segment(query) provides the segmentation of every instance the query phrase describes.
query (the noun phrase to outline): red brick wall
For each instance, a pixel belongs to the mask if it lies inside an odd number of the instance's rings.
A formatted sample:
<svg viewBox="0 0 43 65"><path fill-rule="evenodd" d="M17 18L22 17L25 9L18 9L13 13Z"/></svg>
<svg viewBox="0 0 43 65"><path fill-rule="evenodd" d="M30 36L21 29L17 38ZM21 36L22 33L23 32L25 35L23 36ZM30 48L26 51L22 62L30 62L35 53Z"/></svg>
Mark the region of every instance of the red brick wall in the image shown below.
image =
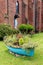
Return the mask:
<svg viewBox="0 0 43 65"><path fill-rule="evenodd" d="M11 24L11 26L15 27L14 26L14 17L16 13L16 3L15 5L16 1L16 0L8 0L9 9L8 7L9 11L9 24ZM19 2L19 15L18 24L22 23L22 1L20 0L18 0Z"/></svg>
<svg viewBox="0 0 43 65"><path fill-rule="evenodd" d="M30 0L28 0L28 16L29 22L32 26L33 24L33 2Z"/></svg>
<svg viewBox="0 0 43 65"><path fill-rule="evenodd" d="M42 32L43 30L43 1L42 3Z"/></svg>
<svg viewBox="0 0 43 65"><path fill-rule="evenodd" d="M18 0L19 1L19 14L18 15L19 15L19 18L18 18L18 24L20 25L21 23L28 23L32 25L35 26L35 23L34 22L36 22L33 20L34 19L34 2L33 2L34 0ZM16 13L16 6L15 3L16 3L16 0L0 0L0 23L7 23L10 24L12 27L14 27L14 17ZM40 18L41 16L40 16L40 10L38 9L38 23L37 23L37 30L41 31L40 30L43 30L43 25L42 24L43 24L43 13L42 13L42 18ZM23 8L23 3L25 4L25 9ZM37 6L39 6L40 9L40 6L39 5L41 4L39 2ZM7 17L5 18L5 14L7 14ZM42 12L43 12L43 9L42 9ZM41 19L42 19L42 22L41 22ZM8 4L7 1L8 1ZM27 19L27 22L26 22ZM39 0L38 0L39 1ZM43 4L42 4L43 5ZM42 8L43 8L43 7ZM25 10L25 11L24 11ZM41 27L42 26L42 27Z"/></svg>
<svg viewBox="0 0 43 65"><path fill-rule="evenodd" d="M40 0L39 3L39 12L38 10L39 14L39 31L43 31L43 4L42 0Z"/></svg>
<svg viewBox="0 0 43 65"><path fill-rule="evenodd" d="M0 0L0 23L5 23L3 22L8 23L13 27L14 27L14 17L16 13L16 4L15 6L16 0L8 0L8 4L7 5L7 0ZM18 0L19 2L19 10L20 10L19 14L20 18L18 19L18 23L21 24L22 22L22 0ZM8 12L8 18L4 18L5 14L7 14ZM8 11L7 12L7 10L8 10Z"/></svg>
<svg viewBox="0 0 43 65"><path fill-rule="evenodd" d="M0 0L0 23L4 22L2 23L6 22L4 20L5 8L5 0Z"/></svg>

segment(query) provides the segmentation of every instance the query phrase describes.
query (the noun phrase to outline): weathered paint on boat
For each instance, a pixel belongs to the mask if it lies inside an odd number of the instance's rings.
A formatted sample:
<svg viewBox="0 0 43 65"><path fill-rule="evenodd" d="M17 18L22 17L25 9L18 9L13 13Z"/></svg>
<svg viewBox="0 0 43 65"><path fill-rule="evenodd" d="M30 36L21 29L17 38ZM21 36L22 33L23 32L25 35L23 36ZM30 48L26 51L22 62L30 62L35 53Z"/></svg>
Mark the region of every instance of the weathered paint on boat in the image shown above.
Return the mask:
<svg viewBox="0 0 43 65"><path fill-rule="evenodd" d="M25 49L19 48L15 48L8 46L7 47L9 50L10 51L16 54L27 56L34 56L34 49L29 49L29 51L28 53Z"/></svg>

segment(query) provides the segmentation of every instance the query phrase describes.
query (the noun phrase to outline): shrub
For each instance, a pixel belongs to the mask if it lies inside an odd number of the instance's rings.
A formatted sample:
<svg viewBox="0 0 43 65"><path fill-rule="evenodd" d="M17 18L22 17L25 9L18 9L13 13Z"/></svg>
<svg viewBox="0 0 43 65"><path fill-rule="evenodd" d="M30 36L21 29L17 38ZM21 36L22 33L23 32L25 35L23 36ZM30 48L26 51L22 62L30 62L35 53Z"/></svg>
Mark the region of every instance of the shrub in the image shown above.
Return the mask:
<svg viewBox="0 0 43 65"><path fill-rule="evenodd" d="M12 29L12 34L18 34L19 32L19 30L17 29Z"/></svg>
<svg viewBox="0 0 43 65"><path fill-rule="evenodd" d="M10 25L6 24L0 24L0 39L3 39L3 37L8 35L15 34L15 33L18 34L20 32L17 30L12 28Z"/></svg>
<svg viewBox="0 0 43 65"><path fill-rule="evenodd" d="M34 29L32 25L28 24L27 23L26 28L27 33L32 31Z"/></svg>
<svg viewBox="0 0 43 65"><path fill-rule="evenodd" d="M18 30L22 33L24 33L28 34L29 33L34 29L32 25L28 24L21 24L18 28L20 29Z"/></svg>
<svg viewBox="0 0 43 65"><path fill-rule="evenodd" d="M19 30L21 33L25 33L26 31L26 24L22 24L19 26Z"/></svg>
<svg viewBox="0 0 43 65"><path fill-rule="evenodd" d="M10 29L10 26L5 24L0 24L0 38L2 38L8 34L10 34L10 30L9 32Z"/></svg>

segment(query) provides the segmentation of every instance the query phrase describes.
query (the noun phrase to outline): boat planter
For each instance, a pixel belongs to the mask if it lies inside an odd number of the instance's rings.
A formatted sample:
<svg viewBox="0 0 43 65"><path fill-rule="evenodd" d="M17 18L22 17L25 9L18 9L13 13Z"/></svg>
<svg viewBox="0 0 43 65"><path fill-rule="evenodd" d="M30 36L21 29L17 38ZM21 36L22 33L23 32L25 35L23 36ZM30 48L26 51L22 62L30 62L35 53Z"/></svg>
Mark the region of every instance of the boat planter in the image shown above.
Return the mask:
<svg viewBox="0 0 43 65"><path fill-rule="evenodd" d="M34 56L34 47L33 49L29 49L29 51L28 53L25 49L21 48L16 48L9 46L6 47L10 50L8 51L12 51L11 52L19 55L28 56Z"/></svg>
<svg viewBox="0 0 43 65"><path fill-rule="evenodd" d="M35 44L34 44L31 42L29 42L29 38L27 34L27 36L19 37L22 35L18 35L18 38L17 35L14 36L13 37L11 36L6 38L4 41L6 45L9 50L10 51L15 54L26 56L34 56L34 54Z"/></svg>

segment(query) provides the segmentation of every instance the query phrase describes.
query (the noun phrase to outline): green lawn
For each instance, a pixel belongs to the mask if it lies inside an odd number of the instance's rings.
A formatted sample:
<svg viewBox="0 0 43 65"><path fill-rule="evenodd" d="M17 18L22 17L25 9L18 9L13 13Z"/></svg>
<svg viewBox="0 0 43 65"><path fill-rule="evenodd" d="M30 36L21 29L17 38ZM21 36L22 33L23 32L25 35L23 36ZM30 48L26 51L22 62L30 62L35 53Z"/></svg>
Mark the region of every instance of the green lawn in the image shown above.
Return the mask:
<svg viewBox="0 0 43 65"><path fill-rule="evenodd" d="M8 49L7 49L5 44L1 41L0 42L0 65L43 65L43 33L41 33L33 35L32 40L33 42L36 41L38 42L38 46L35 50L35 52L34 57L29 58L31 57L24 57L22 56L16 57L8 52Z"/></svg>

